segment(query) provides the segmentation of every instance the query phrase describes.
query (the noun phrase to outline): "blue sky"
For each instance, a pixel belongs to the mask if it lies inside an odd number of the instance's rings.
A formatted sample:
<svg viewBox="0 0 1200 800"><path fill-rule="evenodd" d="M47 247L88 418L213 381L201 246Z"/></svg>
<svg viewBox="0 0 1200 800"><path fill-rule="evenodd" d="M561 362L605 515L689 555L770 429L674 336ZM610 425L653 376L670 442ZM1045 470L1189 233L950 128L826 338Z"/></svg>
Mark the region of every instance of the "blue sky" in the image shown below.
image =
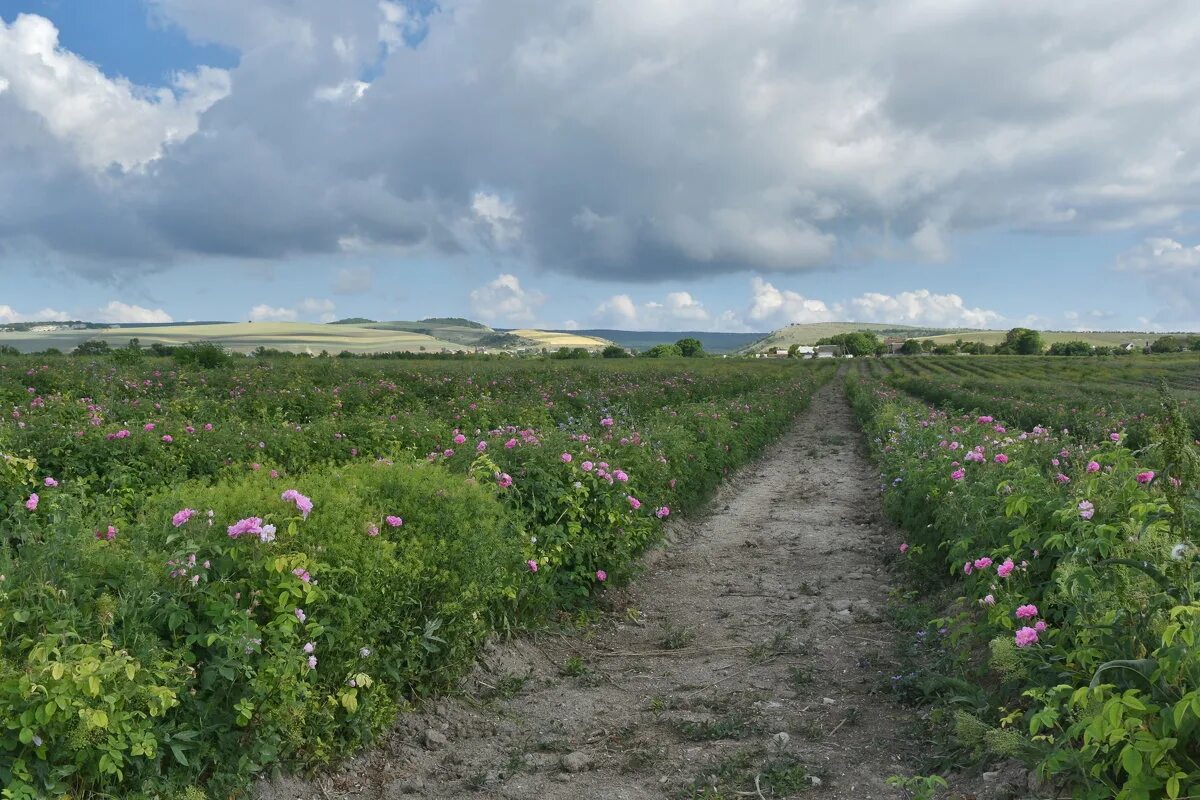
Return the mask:
<svg viewBox="0 0 1200 800"><path fill-rule="evenodd" d="M517 1L506 11L479 0L434 3L199 0L0 0L0 322L51 317L120 321L468 316L499 326L765 330L788 323L842 319L951 326L1174 330L1200 328L1199 121L1189 110L1200 98L1200 10L1151 1L1135 20L1113 2L1106 16L1071 1L1052 9L970 2L942 8L879 9L878 4L757 0L744 4L658 0L622 14L605 0Z"/></svg>

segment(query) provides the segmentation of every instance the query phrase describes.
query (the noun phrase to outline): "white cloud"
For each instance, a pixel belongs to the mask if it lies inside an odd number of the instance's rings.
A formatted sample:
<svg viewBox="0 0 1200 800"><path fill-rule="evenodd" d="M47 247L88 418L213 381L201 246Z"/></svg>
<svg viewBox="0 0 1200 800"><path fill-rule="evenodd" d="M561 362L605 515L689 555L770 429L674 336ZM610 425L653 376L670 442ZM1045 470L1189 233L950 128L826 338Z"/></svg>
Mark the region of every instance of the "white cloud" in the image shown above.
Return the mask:
<svg viewBox="0 0 1200 800"><path fill-rule="evenodd" d="M258 322L289 322L296 321L298 315L295 309L283 307L273 307L267 304L260 304L251 308L248 317L251 321Z"/></svg>
<svg viewBox="0 0 1200 800"><path fill-rule="evenodd" d="M1200 245L1189 246L1170 238L1148 238L1139 246L1121 255L1118 259L1118 265L1120 269L1163 275L1170 274L1200 274Z"/></svg>
<svg viewBox="0 0 1200 800"><path fill-rule="evenodd" d="M472 210L475 216L485 227L493 244L501 249L509 247L521 238L521 217L513 203L504 200L496 194L485 192L475 192L472 201Z"/></svg>
<svg viewBox="0 0 1200 800"><path fill-rule="evenodd" d="M513 274L503 273L484 286L472 290L470 294L470 304L475 313L487 320L519 324L530 324L536 317L539 309L547 300L541 292L523 289L518 278Z"/></svg>
<svg viewBox="0 0 1200 800"><path fill-rule="evenodd" d="M172 317L162 309L150 309L136 305L113 300L97 312L95 321L110 323L169 323L173 321Z"/></svg>
<svg viewBox="0 0 1200 800"><path fill-rule="evenodd" d="M696 329L729 331L748 329L731 310L716 316L687 291L668 292L663 301L650 300L639 305L627 294L614 295L598 305L593 314L596 323L605 326L643 330L675 330Z"/></svg>
<svg viewBox="0 0 1200 800"><path fill-rule="evenodd" d="M369 292L374 286L374 270L369 267L353 267L339 269L332 289L335 294L363 294Z"/></svg>
<svg viewBox="0 0 1200 800"><path fill-rule="evenodd" d="M751 281L752 294L751 305L746 315L749 322L756 327L780 327L793 323L806 323L832 321L837 318L834 310L828 307L823 301L806 297L792 290L781 290L758 276Z"/></svg>
<svg viewBox="0 0 1200 800"><path fill-rule="evenodd" d="M1001 322L1005 318L1000 313L982 308L968 308L958 294L936 294L924 289L891 295L869 292L851 300L846 309L853 321L868 322L882 322L943 327L987 328Z"/></svg>
<svg viewBox="0 0 1200 800"><path fill-rule="evenodd" d="M109 78L96 66L59 46L57 27L46 18L32 14L21 14L9 25L0 18L0 77L13 101L41 118L50 134L69 145L82 163L100 170L114 163L128 170L160 157L165 144L185 140L197 130L199 115L229 93L231 86L228 72L203 66L191 73L177 73L173 79L173 88L149 89L135 85L122 78Z"/></svg>
<svg viewBox="0 0 1200 800"><path fill-rule="evenodd" d="M31 314L22 314L11 306L2 303L0 307L0 324L5 324L21 322L46 321L67 321L71 319L68 313L50 308L46 308Z"/></svg>
<svg viewBox="0 0 1200 800"><path fill-rule="evenodd" d="M311 319L315 317L319 321L325 323L336 321L335 305L331 300L325 299L306 298L294 307L275 307L268 304L259 304L251 308L248 317L251 321L272 322L292 322L304 317Z"/></svg>

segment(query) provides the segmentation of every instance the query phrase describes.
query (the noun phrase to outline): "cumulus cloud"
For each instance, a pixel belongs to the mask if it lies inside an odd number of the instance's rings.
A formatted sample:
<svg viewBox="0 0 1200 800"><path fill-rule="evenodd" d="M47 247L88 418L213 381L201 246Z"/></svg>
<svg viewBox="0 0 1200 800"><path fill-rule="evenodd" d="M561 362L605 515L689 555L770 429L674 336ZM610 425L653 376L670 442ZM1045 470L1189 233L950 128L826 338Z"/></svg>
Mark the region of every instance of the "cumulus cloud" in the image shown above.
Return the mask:
<svg viewBox="0 0 1200 800"><path fill-rule="evenodd" d="M846 311L854 321L923 325L942 327L986 328L999 323L1005 318L998 312L977 307L966 307L962 297L956 294L936 294L924 289L891 295L871 292L852 299L846 306Z"/></svg>
<svg viewBox="0 0 1200 800"><path fill-rule="evenodd" d="M108 78L98 67L59 46L57 29L48 19L32 14L21 14L9 25L0 18L0 80L11 103L36 115L51 135L66 145L83 164L101 170L114 163L127 170L161 157L165 144L186 139L198 129L200 114L230 92L229 74L224 70L202 67L195 72L175 74L172 86L148 91L121 78Z"/></svg>
<svg viewBox="0 0 1200 800"><path fill-rule="evenodd" d="M727 272L785 273L827 267L880 253L938 261L949 257L956 233L984 229L1076 232L1170 224L1200 202L1200 126L1200 5L1165 1L1067 0L1057 3L880 3L873 0L773 0L616 3L608 0L406 3L374 0L151 0L154 13L195 39L233 47L241 58L231 73L201 68L160 86L133 86L60 47L52 23L29 14L3 26L0 56L0 259L43 249L113 273L198 255L272 258L355 249L418 248L431 254L511 250L548 269L610 281L654 281Z"/></svg>
<svg viewBox="0 0 1200 800"><path fill-rule="evenodd" d="M694 330L698 329L728 331L747 330L745 324L732 311L715 315L687 291L668 292L663 301L652 300L641 304L636 303L628 294L613 295L598 305L593 314L595 322L602 326L642 330Z"/></svg>
<svg viewBox="0 0 1200 800"><path fill-rule="evenodd" d="M66 312L48 308L29 314L23 314L7 304L0 304L0 324L6 324L22 322L45 321L67 321L71 319L70 315Z"/></svg>
<svg viewBox="0 0 1200 800"><path fill-rule="evenodd" d="M749 322L758 327L779 327L793 323L806 323L832 321L838 318L836 312L820 300L808 298L792 290L781 290L760 277L754 277L751 283L752 294L751 303L746 315Z"/></svg>
<svg viewBox="0 0 1200 800"><path fill-rule="evenodd" d="M534 290L525 290L516 276L508 273L502 273L486 285L472 290L470 294L470 303L474 312L486 320L517 324L529 324L533 322L540 308L547 301L543 294Z"/></svg>
<svg viewBox="0 0 1200 800"><path fill-rule="evenodd" d="M294 307L278 307L267 304L259 304L252 307L248 315L249 320L257 322L294 322L302 318L315 319L323 323L333 322L336 318L334 311L336 307L332 300L326 299L306 298Z"/></svg>
<svg viewBox="0 0 1200 800"><path fill-rule="evenodd" d="M173 321L172 316L162 309L151 309L136 305L113 300L97 312L94 321L109 323L169 323Z"/></svg>

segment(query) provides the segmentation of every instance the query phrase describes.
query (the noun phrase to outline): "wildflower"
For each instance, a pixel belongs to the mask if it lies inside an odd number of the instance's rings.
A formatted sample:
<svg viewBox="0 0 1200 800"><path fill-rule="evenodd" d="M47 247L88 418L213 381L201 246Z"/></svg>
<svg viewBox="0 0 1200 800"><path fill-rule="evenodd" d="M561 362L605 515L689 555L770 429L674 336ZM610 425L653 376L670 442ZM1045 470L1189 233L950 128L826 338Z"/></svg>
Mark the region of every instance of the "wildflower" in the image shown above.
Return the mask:
<svg viewBox="0 0 1200 800"><path fill-rule="evenodd" d="M1091 520L1094 514L1094 507L1092 503L1086 500L1082 500L1078 505L1079 515L1083 520Z"/></svg>
<svg viewBox="0 0 1200 800"><path fill-rule="evenodd" d="M25 507L30 511L33 511L37 509L39 501L39 496L36 492L31 494L25 503Z"/></svg>
<svg viewBox="0 0 1200 800"><path fill-rule="evenodd" d="M1032 604L1026 604L1018 607L1015 612L1015 616L1020 619L1030 619L1036 617L1038 614L1038 610L1036 606Z"/></svg>
<svg viewBox="0 0 1200 800"><path fill-rule="evenodd" d="M1096 472L1100 470L1100 464L1093 460L1088 462L1086 466L1086 473L1092 473Z"/></svg>
<svg viewBox="0 0 1200 800"><path fill-rule="evenodd" d="M899 552L902 554L906 553L910 546L906 543L902 543L899 547Z"/></svg>
<svg viewBox="0 0 1200 800"><path fill-rule="evenodd" d="M956 481L960 481L964 479L966 473L964 469L960 468L955 470L951 473L951 478Z"/></svg>
<svg viewBox="0 0 1200 800"><path fill-rule="evenodd" d="M606 581L607 577L607 573L603 570L598 570L596 573L596 577L597 581L602 582Z"/></svg>
<svg viewBox="0 0 1200 800"><path fill-rule="evenodd" d="M663 506L655 509L655 514L659 519L663 519L669 516L671 512L669 506Z"/></svg>
<svg viewBox="0 0 1200 800"><path fill-rule="evenodd" d="M302 518L306 519L313 509L313 504L311 499L294 489L288 489L282 493L281 500L293 502L302 514Z"/></svg>
<svg viewBox="0 0 1200 800"><path fill-rule="evenodd" d="M536 573L539 568L538 561L531 559L526 562L528 568L532 573Z"/></svg>
<svg viewBox="0 0 1200 800"><path fill-rule="evenodd" d="M174 514L171 521L174 527L178 528L187 523L190 518L198 512L191 508L183 508Z"/></svg>
<svg viewBox="0 0 1200 800"><path fill-rule="evenodd" d="M627 499L632 509L635 510L639 509L641 506L641 501L632 495L628 495Z"/></svg>
<svg viewBox="0 0 1200 800"><path fill-rule="evenodd" d="M384 518L387 524L392 527L401 527L404 523L403 519L400 517L392 515L389 515Z"/></svg>
<svg viewBox="0 0 1200 800"><path fill-rule="evenodd" d="M997 567L997 575L1000 577L1005 578L1009 576L1015 567L1014 562L1009 558Z"/></svg>
<svg viewBox="0 0 1200 800"><path fill-rule="evenodd" d="M564 463L570 463L573 459L572 453L567 452L563 452L560 457L560 460Z"/></svg>
<svg viewBox="0 0 1200 800"><path fill-rule="evenodd" d="M974 567L977 569L985 569L989 567L993 564L993 560L989 557L985 556L974 560Z"/></svg>
<svg viewBox="0 0 1200 800"><path fill-rule="evenodd" d="M1017 630L1015 634L1015 642L1018 647L1025 647L1038 642L1038 632L1033 628L1026 626Z"/></svg>
<svg viewBox="0 0 1200 800"><path fill-rule="evenodd" d="M1009 458L1006 454L1000 453L994 457L993 462L1000 464L1008 464Z"/></svg>
<svg viewBox="0 0 1200 800"><path fill-rule="evenodd" d="M1155 477L1156 473L1153 471L1145 471L1138 474L1136 477L1137 482L1141 484L1149 484Z"/></svg>
<svg viewBox="0 0 1200 800"><path fill-rule="evenodd" d="M52 477L47 476L44 480L44 485L49 488L53 488L59 485L57 481Z"/></svg>

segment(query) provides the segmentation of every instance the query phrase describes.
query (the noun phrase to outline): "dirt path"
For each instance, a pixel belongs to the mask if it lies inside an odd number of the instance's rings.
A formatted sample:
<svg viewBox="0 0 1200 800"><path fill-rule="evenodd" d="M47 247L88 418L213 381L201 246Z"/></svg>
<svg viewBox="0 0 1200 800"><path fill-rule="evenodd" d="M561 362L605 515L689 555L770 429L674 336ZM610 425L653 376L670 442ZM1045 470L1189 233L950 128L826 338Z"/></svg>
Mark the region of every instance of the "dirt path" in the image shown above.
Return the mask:
<svg viewBox="0 0 1200 800"><path fill-rule="evenodd" d="M889 585L883 559L900 542L880 512L877 473L860 452L860 437L837 379L820 391L810 409L766 456L727 484L709 516L673 525L671 546L651 555L646 572L600 621L578 635L541 635L490 649L459 697L445 699L419 713L403 715L387 743L336 772L308 783L290 780L259 787L260 798L539 798L554 800L771 797L897 798L883 781L902 771L910 747L910 715L893 705L884 688L892 673L890 627L880 620Z"/></svg>

